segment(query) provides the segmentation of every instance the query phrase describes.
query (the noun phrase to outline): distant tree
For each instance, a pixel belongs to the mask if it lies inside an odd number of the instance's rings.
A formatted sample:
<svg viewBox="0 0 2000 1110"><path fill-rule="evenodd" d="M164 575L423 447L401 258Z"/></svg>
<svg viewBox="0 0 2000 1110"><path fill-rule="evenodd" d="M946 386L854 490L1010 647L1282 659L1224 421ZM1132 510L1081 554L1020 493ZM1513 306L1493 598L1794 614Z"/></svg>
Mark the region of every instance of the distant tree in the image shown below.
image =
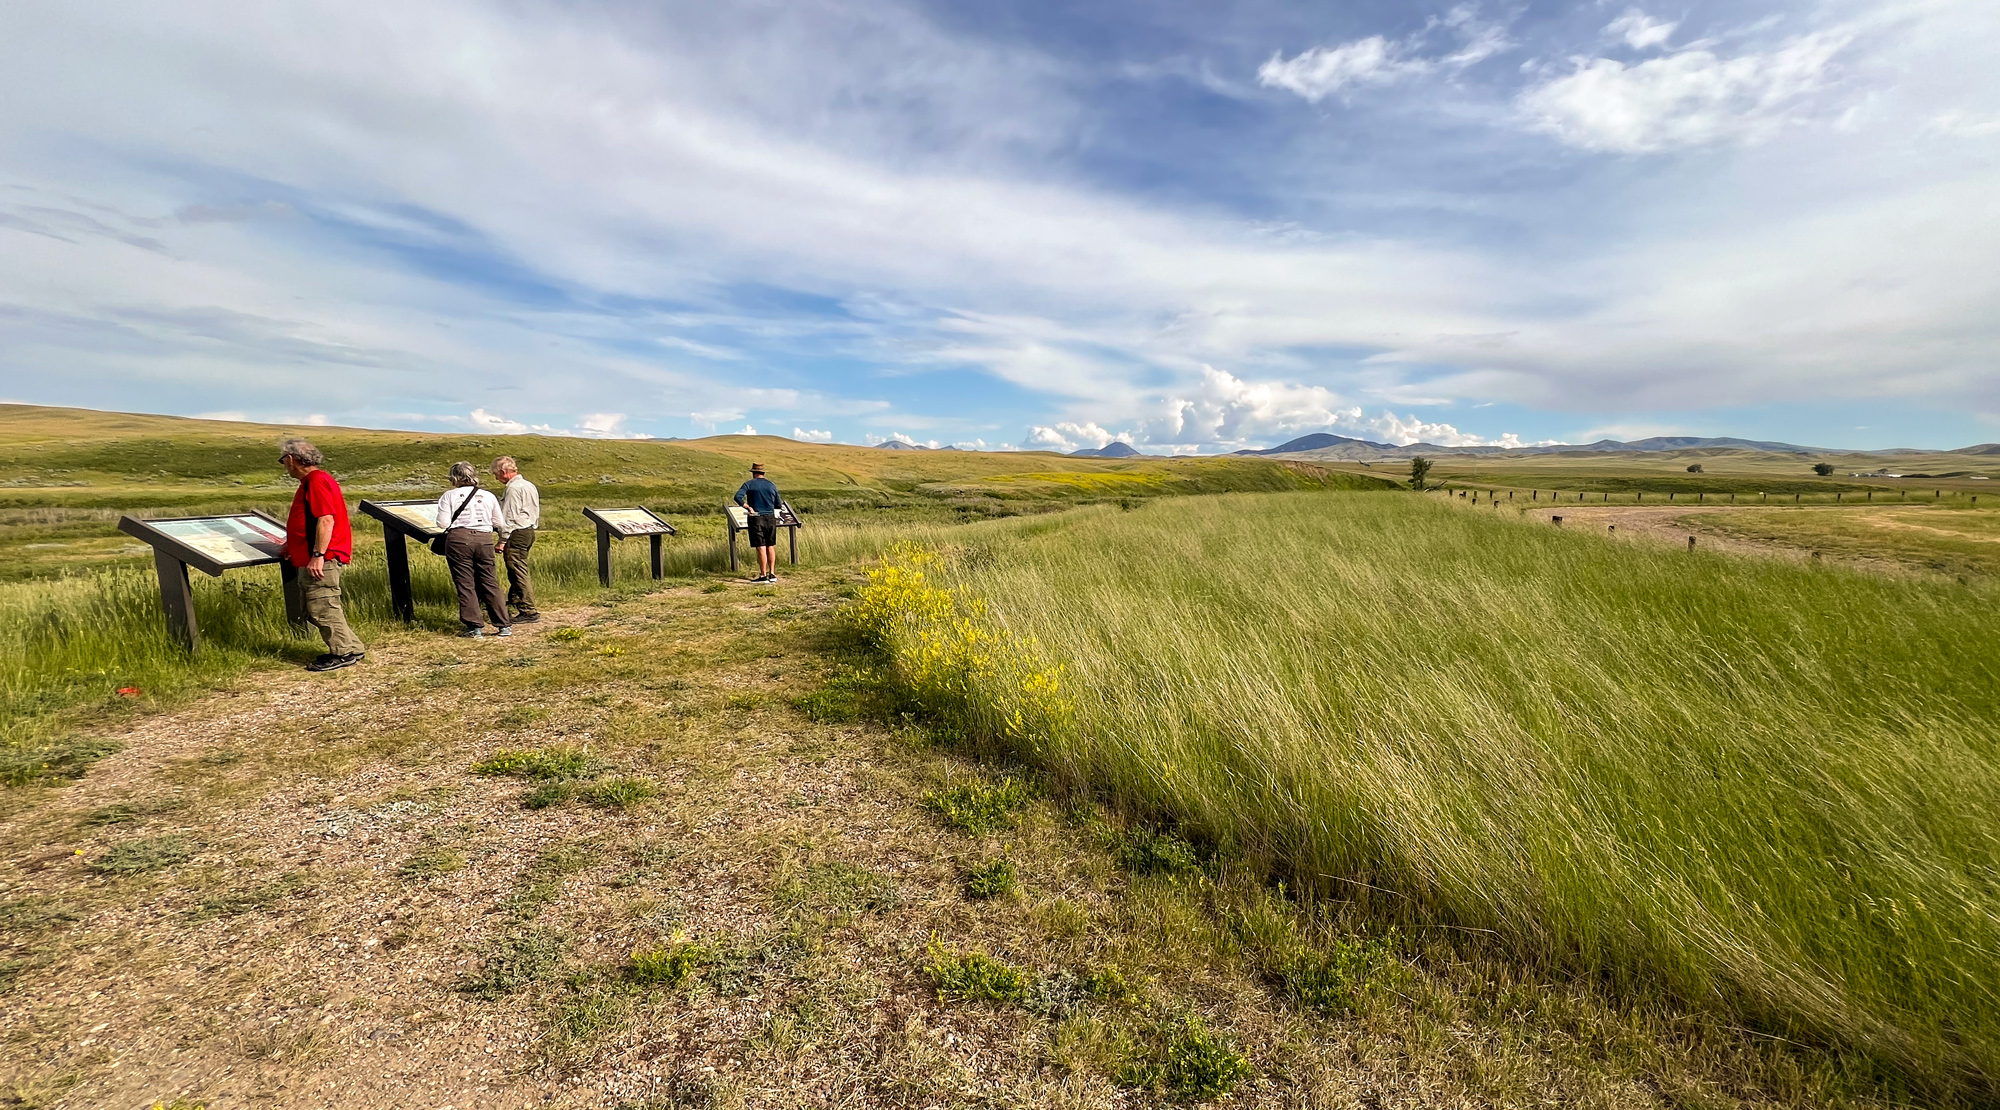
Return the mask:
<svg viewBox="0 0 2000 1110"><path fill-rule="evenodd" d="M1412 457L1410 465L1410 486L1419 492L1425 489L1427 476L1432 467L1432 461L1422 456Z"/></svg>
<svg viewBox="0 0 2000 1110"><path fill-rule="evenodd" d="M1835 468L1831 463L1824 462L1814 463L1813 469L1814 473L1822 477L1832 475Z"/></svg>
<svg viewBox="0 0 2000 1110"><path fill-rule="evenodd" d="M1698 474L1703 473L1704 469L1702 464L1698 463L1692 463L1685 468L1687 472L1693 474Z"/></svg>

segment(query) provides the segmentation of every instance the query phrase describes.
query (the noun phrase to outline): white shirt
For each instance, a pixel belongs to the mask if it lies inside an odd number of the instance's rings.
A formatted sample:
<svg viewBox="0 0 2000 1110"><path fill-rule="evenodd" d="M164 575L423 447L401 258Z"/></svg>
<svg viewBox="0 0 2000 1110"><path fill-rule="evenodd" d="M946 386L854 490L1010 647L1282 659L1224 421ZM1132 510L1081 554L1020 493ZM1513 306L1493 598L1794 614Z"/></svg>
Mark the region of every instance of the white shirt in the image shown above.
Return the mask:
<svg viewBox="0 0 2000 1110"><path fill-rule="evenodd" d="M500 514L498 502L491 493L476 487L467 486L450 489L439 498L435 524L441 528L468 528L478 532L490 532L496 529ZM468 496L473 500L461 513L457 511ZM456 512L456 521L452 519Z"/></svg>
<svg viewBox="0 0 2000 1110"><path fill-rule="evenodd" d="M499 520L499 529L503 543L515 529L535 529L539 527L540 506L538 488L518 473L506 483Z"/></svg>

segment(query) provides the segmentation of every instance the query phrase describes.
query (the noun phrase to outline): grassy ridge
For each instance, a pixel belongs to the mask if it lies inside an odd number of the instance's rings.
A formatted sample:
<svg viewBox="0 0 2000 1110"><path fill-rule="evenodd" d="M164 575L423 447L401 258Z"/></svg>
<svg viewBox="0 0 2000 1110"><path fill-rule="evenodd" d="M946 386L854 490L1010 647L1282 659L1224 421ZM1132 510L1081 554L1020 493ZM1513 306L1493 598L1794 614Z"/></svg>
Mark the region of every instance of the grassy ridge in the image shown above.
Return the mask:
<svg viewBox="0 0 2000 1110"><path fill-rule="evenodd" d="M464 459L482 467L498 454L514 455L543 492L543 549L592 542L581 507L643 504L667 514L681 528L720 535L719 511L754 460L766 462L793 505L816 520L921 520L927 523L960 522L1103 502L1228 491L1387 487L1385 480L1296 463L1258 459L1072 458L1041 452L900 451L802 443L777 437L721 436L692 441L604 441L542 436L445 435L329 428L293 428L0 404L0 582L53 577L66 571L148 565L146 551L114 528L119 513L153 516L238 512L254 508L282 515L294 488L274 460L283 435L302 432L319 444L351 500L429 498L441 493L449 464ZM365 521L356 533L371 542L377 526Z"/></svg>
<svg viewBox="0 0 2000 1110"><path fill-rule="evenodd" d="M978 736L1263 860L1276 871L1410 925L1484 929L1527 960L1737 1012L1776 1033L1860 1049L1933 1091L1991 1097L2000 1057L2000 636L1991 589L1887 580L1834 570L1635 547L1414 498L1243 496L1150 504L1138 513L1073 516L1032 540L965 552L948 572L914 562L879 579L868 598L915 691ZM979 600L941 603L930 584L941 574Z"/></svg>

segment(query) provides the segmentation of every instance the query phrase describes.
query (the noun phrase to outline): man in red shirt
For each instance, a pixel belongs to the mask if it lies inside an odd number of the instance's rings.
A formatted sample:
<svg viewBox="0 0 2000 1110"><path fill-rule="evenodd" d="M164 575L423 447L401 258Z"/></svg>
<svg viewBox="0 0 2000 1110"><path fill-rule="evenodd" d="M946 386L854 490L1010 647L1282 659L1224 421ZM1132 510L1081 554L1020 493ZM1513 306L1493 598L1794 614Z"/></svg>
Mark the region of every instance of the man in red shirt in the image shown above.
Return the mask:
<svg viewBox="0 0 2000 1110"><path fill-rule="evenodd" d="M314 445L303 439L289 438L282 445L280 463L299 484L287 518L286 560L300 572L293 577L293 587L302 591L308 620L320 630L329 650L305 666L308 671L327 671L352 665L364 658L365 647L349 626L344 614L341 579L352 554L350 522L340 485L323 467L323 455Z"/></svg>

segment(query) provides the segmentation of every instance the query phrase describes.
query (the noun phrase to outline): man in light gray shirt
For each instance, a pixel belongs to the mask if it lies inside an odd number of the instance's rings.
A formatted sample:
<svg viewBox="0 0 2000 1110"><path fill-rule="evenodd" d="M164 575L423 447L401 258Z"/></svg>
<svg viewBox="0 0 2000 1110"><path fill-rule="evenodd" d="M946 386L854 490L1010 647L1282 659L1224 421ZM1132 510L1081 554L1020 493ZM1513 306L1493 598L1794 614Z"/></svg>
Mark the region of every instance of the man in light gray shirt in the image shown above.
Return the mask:
<svg viewBox="0 0 2000 1110"><path fill-rule="evenodd" d="M498 549L502 555L509 582L507 602L519 612L513 619L520 623L533 623L540 619L533 593L529 567L529 557L539 524L540 505L538 488L521 475L515 459L509 455L494 459L491 469L494 476L504 484L498 528L500 539Z"/></svg>

